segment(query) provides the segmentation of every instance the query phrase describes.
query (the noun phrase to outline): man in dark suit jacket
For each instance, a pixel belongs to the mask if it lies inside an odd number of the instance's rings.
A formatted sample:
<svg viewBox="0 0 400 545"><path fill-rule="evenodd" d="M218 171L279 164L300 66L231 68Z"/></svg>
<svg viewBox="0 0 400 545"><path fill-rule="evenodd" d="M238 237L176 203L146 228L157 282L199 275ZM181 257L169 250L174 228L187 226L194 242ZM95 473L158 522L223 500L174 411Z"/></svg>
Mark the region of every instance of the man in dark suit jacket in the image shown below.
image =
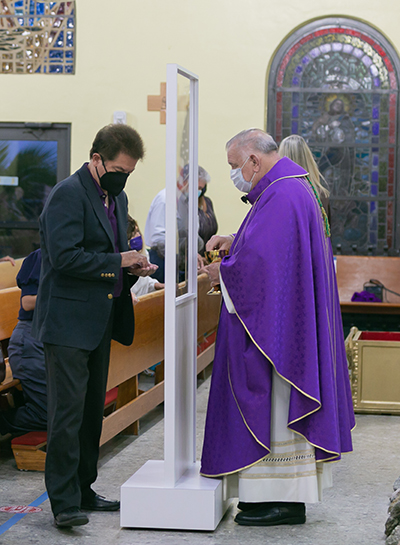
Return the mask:
<svg viewBox="0 0 400 545"><path fill-rule="evenodd" d="M56 185L50 194L40 218L40 231L42 255L42 267L32 332L44 345L46 364L48 396L48 435L45 480L56 525L60 527L80 525L88 522L87 515L80 510L119 510L119 502L109 500L96 494L91 487L97 477L97 467L109 362L110 346L112 338L126 345L133 343L134 317L130 289L137 277L152 274L156 268L140 253L127 249L127 198L123 191L127 178L144 155L143 143L139 134L129 126L117 124L104 127L96 136L90 152L90 161L68 178Z"/></svg>

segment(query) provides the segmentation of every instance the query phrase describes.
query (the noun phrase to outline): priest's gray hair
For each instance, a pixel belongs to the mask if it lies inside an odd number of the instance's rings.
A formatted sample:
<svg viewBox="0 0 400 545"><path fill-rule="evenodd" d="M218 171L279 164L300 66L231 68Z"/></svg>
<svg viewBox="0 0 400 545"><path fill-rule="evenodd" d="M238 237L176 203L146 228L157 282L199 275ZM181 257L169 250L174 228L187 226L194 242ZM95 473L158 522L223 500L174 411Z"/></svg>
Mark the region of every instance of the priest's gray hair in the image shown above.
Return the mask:
<svg viewBox="0 0 400 545"><path fill-rule="evenodd" d="M246 151L259 151L264 154L268 154L279 149L271 135L260 129L254 128L250 128L242 131L228 141L226 145L226 151L233 145Z"/></svg>

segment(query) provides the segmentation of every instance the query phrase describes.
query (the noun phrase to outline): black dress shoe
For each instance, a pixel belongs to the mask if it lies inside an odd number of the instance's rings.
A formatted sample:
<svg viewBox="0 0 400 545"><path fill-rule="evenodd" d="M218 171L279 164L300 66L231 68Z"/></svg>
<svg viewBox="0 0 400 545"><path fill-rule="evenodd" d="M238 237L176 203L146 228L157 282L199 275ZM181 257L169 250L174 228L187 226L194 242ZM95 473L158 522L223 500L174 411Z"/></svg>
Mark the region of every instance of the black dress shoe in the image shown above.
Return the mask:
<svg viewBox="0 0 400 545"><path fill-rule="evenodd" d="M276 502L273 507L266 507L264 506L238 513L234 519L239 525L254 526L268 526L288 524L304 524L306 520L305 504L301 503Z"/></svg>
<svg viewBox="0 0 400 545"><path fill-rule="evenodd" d="M108 500L103 496L97 495L99 494L95 494L87 498L82 498L81 505L81 509L95 511L118 511L120 508L120 502L113 500Z"/></svg>
<svg viewBox="0 0 400 545"><path fill-rule="evenodd" d="M247 502L242 502L238 501L237 508L242 511L248 511L259 508L266 508L273 507L280 504L277 502L253 502L255 503Z"/></svg>
<svg viewBox="0 0 400 545"><path fill-rule="evenodd" d="M54 517L56 526L59 527L67 527L78 526L88 524L89 520L86 514L81 512L78 508L71 508L61 512Z"/></svg>

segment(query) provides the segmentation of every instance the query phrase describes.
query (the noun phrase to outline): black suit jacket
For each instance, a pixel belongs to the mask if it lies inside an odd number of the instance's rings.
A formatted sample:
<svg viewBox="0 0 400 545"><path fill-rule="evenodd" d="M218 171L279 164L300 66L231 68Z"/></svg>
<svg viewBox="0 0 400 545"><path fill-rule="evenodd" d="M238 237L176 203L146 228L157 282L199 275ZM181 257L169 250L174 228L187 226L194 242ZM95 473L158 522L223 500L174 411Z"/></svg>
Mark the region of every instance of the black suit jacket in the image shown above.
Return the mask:
<svg viewBox="0 0 400 545"><path fill-rule="evenodd" d="M120 272L121 256L115 252L113 231L87 166L83 165L77 172L55 186L49 196L40 217L40 232L42 256L41 276L34 315L32 333L39 340L46 343L92 350L100 343L110 316L113 303L113 292ZM137 277L128 274L123 269L123 292L115 301L113 338L126 346L132 343L134 331L134 317L130 289ZM128 251L127 232L127 198L123 191L115 200L115 213L117 219L120 251Z"/></svg>

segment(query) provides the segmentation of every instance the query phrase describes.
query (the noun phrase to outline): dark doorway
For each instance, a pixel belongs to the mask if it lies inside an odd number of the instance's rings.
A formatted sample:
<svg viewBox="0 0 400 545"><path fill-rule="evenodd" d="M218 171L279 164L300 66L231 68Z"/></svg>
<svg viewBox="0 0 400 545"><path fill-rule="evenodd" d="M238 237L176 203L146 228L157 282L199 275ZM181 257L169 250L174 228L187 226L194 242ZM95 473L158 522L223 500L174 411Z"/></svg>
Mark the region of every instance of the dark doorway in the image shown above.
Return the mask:
<svg viewBox="0 0 400 545"><path fill-rule="evenodd" d="M46 123L0 123L0 256L10 255L16 258L23 257L39 247L39 241L38 220L46 200L53 186L59 181L67 177L70 172L70 124Z"/></svg>

